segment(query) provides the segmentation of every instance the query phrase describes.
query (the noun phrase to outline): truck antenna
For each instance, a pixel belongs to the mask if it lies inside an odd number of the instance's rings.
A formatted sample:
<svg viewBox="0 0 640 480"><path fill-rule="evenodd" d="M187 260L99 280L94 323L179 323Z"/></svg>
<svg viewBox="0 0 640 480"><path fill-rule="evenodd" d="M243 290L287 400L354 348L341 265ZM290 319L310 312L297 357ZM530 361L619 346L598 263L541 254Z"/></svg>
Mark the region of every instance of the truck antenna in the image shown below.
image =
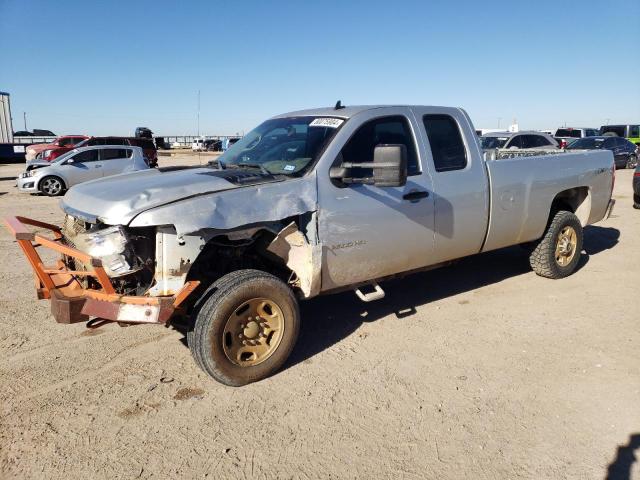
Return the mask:
<svg viewBox="0 0 640 480"><path fill-rule="evenodd" d="M337 110L339 110L344 108L346 107L342 105L341 100L338 100L335 105L334 109Z"/></svg>

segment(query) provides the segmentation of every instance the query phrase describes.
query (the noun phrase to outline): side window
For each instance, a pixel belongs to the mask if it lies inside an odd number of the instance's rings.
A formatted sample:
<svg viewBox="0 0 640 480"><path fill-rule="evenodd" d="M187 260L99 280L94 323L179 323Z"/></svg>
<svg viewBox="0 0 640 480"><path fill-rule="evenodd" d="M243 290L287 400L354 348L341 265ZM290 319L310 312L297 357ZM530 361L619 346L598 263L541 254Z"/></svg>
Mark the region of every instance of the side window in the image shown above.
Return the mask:
<svg viewBox="0 0 640 480"><path fill-rule="evenodd" d="M466 168L467 163L466 151L460 130L455 120L451 117L447 115L424 115L423 121L433 157L434 165L437 172L442 172Z"/></svg>
<svg viewBox="0 0 640 480"><path fill-rule="evenodd" d="M545 147L551 145L551 142L545 137L541 135L533 135L535 136L530 136L532 139L532 146L535 147Z"/></svg>
<svg viewBox="0 0 640 480"><path fill-rule="evenodd" d="M100 154L101 160L109 160L116 159L131 158L131 149L123 149L107 148L100 150Z"/></svg>
<svg viewBox="0 0 640 480"><path fill-rule="evenodd" d="M72 139L66 138L65 139L61 139L59 143L60 146L67 146L71 144L72 144Z"/></svg>
<svg viewBox="0 0 640 480"><path fill-rule="evenodd" d="M507 148L515 147L518 148L523 148L522 145L523 145L522 140L523 135L517 135L513 137L512 137L507 146Z"/></svg>
<svg viewBox="0 0 640 480"><path fill-rule="evenodd" d="M522 135L521 137L520 135L521 141L521 148L525 149L528 148L532 148L536 146L537 146L537 137L536 137L532 135Z"/></svg>
<svg viewBox="0 0 640 480"><path fill-rule="evenodd" d="M98 161L99 159L99 150L93 149L94 150L89 150L81 152L75 155L73 159L75 163L84 163Z"/></svg>
<svg viewBox="0 0 640 480"><path fill-rule="evenodd" d="M631 138L635 138L640 137L640 125L631 125L630 128L630 133L629 137Z"/></svg>
<svg viewBox="0 0 640 480"><path fill-rule="evenodd" d="M372 162L375 146L385 144L401 144L406 146L407 156L408 175L415 175L420 173L415 146L408 120L403 116L390 116L372 120L361 126L349 140L341 151L342 161L355 163ZM363 177L370 176L371 172L364 169L354 169L354 174Z"/></svg>

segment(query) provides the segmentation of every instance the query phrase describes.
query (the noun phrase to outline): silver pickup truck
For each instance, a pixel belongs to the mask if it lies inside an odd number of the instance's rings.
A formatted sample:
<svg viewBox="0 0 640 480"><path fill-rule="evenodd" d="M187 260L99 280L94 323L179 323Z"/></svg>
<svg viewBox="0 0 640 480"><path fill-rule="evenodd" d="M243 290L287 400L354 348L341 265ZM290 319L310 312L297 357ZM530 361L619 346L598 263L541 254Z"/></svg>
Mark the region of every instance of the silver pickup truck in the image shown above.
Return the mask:
<svg viewBox="0 0 640 480"><path fill-rule="evenodd" d="M259 125L223 154L215 165L191 168L161 168L97 180L70 188L61 202L67 220L59 227L19 216L5 220L34 269L39 298L49 298L55 320L64 323L87 321L90 328L112 321L123 324L150 323L167 324L180 313L190 320L188 343L197 364L218 381L234 387L265 378L281 368L295 345L300 323L298 300L349 289L365 302L384 298L381 280L441 266L461 257L518 244L527 245L532 269L539 275L557 280L572 273L580 260L584 226L607 218L613 205L614 160L609 150L491 160L484 158L468 114L457 108L417 106L381 106L341 107L299 111L276 116ZM35 247L40 246L58 251L62 256L56 265L45 267Z"/></svg>

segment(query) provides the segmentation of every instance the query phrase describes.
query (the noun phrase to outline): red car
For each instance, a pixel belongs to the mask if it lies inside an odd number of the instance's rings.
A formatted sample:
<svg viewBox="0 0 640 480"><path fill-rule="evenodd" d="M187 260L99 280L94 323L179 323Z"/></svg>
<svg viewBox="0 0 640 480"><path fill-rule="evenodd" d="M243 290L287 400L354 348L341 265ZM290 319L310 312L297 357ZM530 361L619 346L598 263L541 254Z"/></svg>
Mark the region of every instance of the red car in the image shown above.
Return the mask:
<svg viewBox="0 0 640 480"><path fill-rule="evenodd" d="M65 135L57 138L53 141L49 143L35 144L28 146L25 151L26 160L28 161L36 158L38 154L46 150L54 149L60 147L70 147L72 148L79 143L89 138L88 136L82 135Z"/></svg>
<svg viewBox="0 0 640 480"><path fill-rule="evenodd" d="M80 147L102 145L124 145L137 146L143 149L145 159L150 167L157 167L157 150L153 140L148 138L128 137L90 137L75 145L66 146L62 146L55 148L42 151L36 158L47 161L51 161L74 148Z"/></svg>

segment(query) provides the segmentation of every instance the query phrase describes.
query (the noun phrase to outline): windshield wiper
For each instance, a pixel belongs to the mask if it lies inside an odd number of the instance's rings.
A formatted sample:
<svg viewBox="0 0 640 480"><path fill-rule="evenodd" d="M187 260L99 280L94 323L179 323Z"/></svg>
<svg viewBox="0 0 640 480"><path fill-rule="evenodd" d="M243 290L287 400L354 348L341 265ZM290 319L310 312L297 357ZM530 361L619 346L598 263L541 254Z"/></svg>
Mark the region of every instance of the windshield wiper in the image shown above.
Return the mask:
<svg viewBox="0 0 640 480"><path fill-rule="evenodd" d="M234 168L232 167L241 168L250 168L259 169L262 173L267 175L271 175L271 172L266 169L262 164L256 163L237 163L239 164L231 163L232 164L227 163L226 165L225 163L225 168Z"/></svg>

